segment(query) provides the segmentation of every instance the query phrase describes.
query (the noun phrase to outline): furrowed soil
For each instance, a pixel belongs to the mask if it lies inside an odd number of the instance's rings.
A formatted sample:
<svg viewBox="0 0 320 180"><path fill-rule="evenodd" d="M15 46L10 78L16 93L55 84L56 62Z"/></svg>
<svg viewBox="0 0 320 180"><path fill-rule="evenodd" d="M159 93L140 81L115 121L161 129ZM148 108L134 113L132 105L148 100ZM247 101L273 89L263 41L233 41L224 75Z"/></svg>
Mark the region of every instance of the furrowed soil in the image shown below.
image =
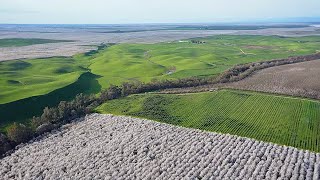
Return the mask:
<svg viewBox="0 0 320 180"><path fill-rule="evenodd" d="M295 96L307 97L309 98L320 99L320 79L319 81L320 73L320 60L315 60L313 61L305 62L268 68L257 72L251 76L240 81L232 83L225 85L225 87L238 89L267 92L272 93L285 94Z"/></svg>

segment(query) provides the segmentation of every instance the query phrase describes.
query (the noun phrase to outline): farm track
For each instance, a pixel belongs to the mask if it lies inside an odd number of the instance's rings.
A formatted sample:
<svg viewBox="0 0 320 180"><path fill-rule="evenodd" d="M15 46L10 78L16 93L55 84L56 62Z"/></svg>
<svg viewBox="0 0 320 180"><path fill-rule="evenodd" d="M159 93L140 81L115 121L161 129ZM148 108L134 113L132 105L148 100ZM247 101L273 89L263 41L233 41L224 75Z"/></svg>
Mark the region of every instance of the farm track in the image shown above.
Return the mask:
<svg viewBox="0 0 320 180"><path fill-rule="evenodd" d="M163 124L147 120L120 116L91 114L85 120L64 126L62 129L21 147L14 153L0 160L0 179L44 179L48 178L57 179L97 179L101 178L114 179L139 179L143 178L158 179L226 179L230 180L243 179L304 179L311 180L320 178L320 154L285 146L281 146L236 136L206 132Z"/></svg>

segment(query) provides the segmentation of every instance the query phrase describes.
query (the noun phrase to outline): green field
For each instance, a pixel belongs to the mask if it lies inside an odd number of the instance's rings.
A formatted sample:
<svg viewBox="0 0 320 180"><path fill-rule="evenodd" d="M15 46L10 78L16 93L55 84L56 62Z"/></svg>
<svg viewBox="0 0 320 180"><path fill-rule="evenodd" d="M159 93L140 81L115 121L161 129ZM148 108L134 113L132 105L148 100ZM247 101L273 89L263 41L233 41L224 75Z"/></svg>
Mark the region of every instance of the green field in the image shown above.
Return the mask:
<svg viewBox="0 0 320 180"><path fill-rule="evenodd" d="M320 102L303 99L251 92L238 91L234 90L221 90L216 92L174 95L147 94L145 95L134 95L124 98L107 102L98 108L97 111L103 113L110 113L120 115L127 115L141 117L181 126L216 132L226 133L253 138L259 140L297 147L300 148L320 152Z"/></svg>
<svg viewBox="0 0 320 180"><path fill-rule="evenodd" d="M181 78L193 76L202 77L216 75L237 64L251 62L281 58L285 58L290 56L305 55L315 53L320 49L320 36L292 38L286 38L275 36L240 36L223 35L206 38L196 38L195 40L206 42L203 44L191 43L191 40L169 42L154 44L120 44L109 48L104 51L92 61L92 65L89 67L93 73L103 77L98 80L102 87L106 87L111 84L119 84L124 81L132 81L137 80L149 82L153 79L160 79Z"/></svg>
<svg viewBox="0 0 320 180"><path fill-rule="evenodd" d="M89 86L85 86L81 91L99 93L98 89L104 89L113 84L118 85L126 81L134 81L139 80L144 82L148 82L154 79L176 79L194 76L199 77L215 76L236 64L266 60L270 60L276 58L285 58L290 56L305 55L315 53L320 50L320 36L288 38L273 36L248 36L226 35L221 35L205 38L197 38L190 40L168 42L153 44L120 44L106 47L108 48L99 47L99 51L93 51L83 54L76 55L72 57L61 57L25 60L19 60L0 62L0 104L2 109L6 109L6 113L0 115L0 125L4 122L20 121L23 117L31 117L35 115L39 115L38 110L34 111L28 111L28 116L22 116L16 113L7 113L15 111L13 104L19 104L19 108L27 110L32 98L38 98L47 104L40 103L43 107L55 105L49 95L57 91L59 92L65 90L64 88L71 86L78 81L80 76L88 72L92 73L94 78L89 81L96 82ZM67 88L68 92L78 92L78 89L70 90ZM192 43L192 41L204 42L202 43ZM17 46L22 43L15 42Z"/></svg>
<svg viewBox="0 0 320 180"><path fill-rule="evenodd" d="M0 39L0 48L3 47L16 47L32 45L39 44L53 43L66 42L71 42L73 41L63 40L55 40L47 39L27 38L6 38L4 39Z"/></svg>

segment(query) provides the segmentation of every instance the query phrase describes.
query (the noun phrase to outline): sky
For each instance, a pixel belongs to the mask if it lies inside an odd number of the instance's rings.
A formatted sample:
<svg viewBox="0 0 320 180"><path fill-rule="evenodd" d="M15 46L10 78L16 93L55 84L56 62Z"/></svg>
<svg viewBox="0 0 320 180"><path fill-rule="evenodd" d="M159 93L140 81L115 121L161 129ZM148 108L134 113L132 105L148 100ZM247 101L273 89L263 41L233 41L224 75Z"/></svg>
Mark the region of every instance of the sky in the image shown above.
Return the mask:
<svg viewBox="0 0 320 180"><path fill-rule="evenodd" d="M0 0L0 23L3 24L110 24L143 23L205 23L228 22L251 21L297 17L320 17L320 0L156 0L64 0Z"/></svg>

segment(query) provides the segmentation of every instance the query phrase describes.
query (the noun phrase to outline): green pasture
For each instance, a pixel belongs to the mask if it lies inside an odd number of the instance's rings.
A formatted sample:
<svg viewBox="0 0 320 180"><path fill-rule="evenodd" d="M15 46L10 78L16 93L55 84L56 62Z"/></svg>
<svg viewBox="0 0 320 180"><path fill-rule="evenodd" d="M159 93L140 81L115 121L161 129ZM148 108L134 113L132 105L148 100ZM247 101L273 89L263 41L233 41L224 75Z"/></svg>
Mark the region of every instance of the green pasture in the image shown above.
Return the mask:
<svg viewBox="0 0 320 180"><path fill-rule="evenodd" d="M55 40L47 39L29 38L3 38L5 39L0 39L0 48L3 47L14 47L25 46L39 44L53 43L66 42L71 42L73 41L65 40Z"/></svg>
<svg viewBox="0 0 320 180"><path fill-rule="evenodd" d="M320 152L320 102L311 100L260 93L231 90L222 90L215 92L174 95L153 94L139 95L133 95L125 98L109 101L97 108L97 111L101 113L110 113L120 115L128 115L151 119L180 126L199 129L209 131L225 133L242 136L264 141L293 146L299 148Z"/></svg>

